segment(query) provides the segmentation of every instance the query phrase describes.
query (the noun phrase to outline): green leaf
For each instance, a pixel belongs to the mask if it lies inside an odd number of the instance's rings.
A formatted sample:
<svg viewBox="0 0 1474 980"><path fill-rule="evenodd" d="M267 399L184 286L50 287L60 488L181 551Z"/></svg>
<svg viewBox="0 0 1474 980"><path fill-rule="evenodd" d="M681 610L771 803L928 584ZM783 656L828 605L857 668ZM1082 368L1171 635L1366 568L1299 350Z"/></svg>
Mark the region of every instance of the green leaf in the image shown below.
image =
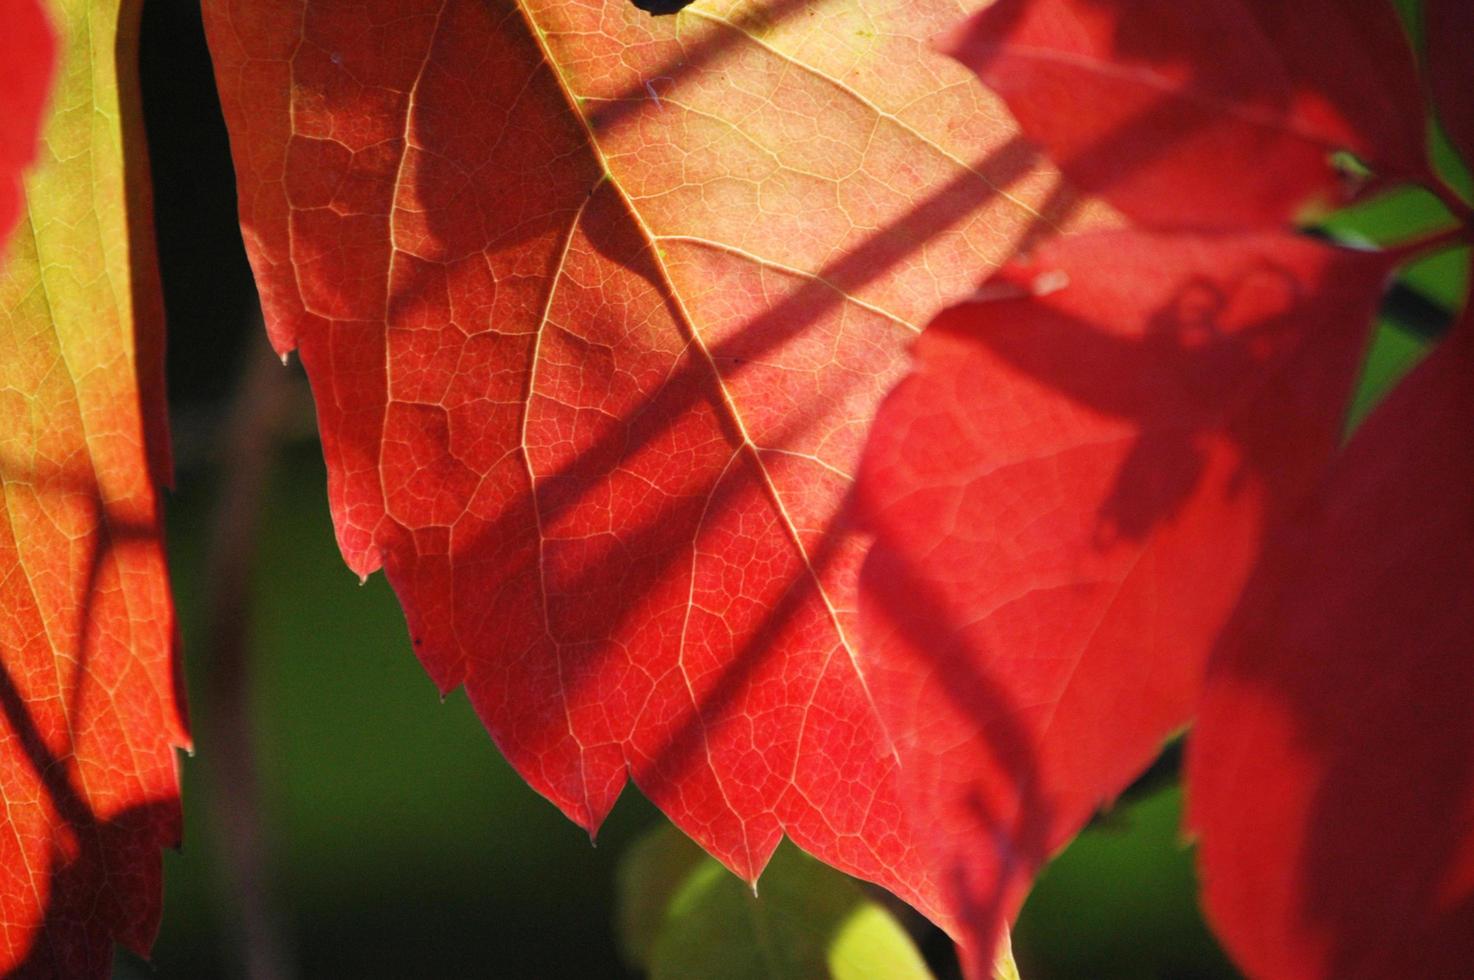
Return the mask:
<svg viewBox="0 0 1474 980"><path fill-rule="evenodd" d="M764 872L757 894L673 828L665 825L636 844L624 860L620 875L618 923L621 943L633 963L656 979L699 976L724 980L804 980L825 976L836 980L929 980L932 976L909 936L891 913L869 897L854 880L821 864L785 841Z"/></svg>
<svg viewBox="0 0 1474 980"><path fill-rule="evenodd" d="M663 825L635 842L622 860L618 871L617 936L621 949L631 965L649 970L651 954L664 924L667 910L673 896L707 858L702 849L687 837L668 825Z"/></svg>
<svg viewBox="0 0 1474 980"><path fill-rule="evenodd" d="M1356 429L1371 411L1428 352L1429 316L1413 317L1406 303L1391 303L1390 298L1383 308L1371 340L1366 362L1347 418L1346 438ZM1440 333L1467 296L1470 250L1465 247L1445 250L1417 260L1400 271L1398 278L1405 291L1403 296L1417 298L1433 314L1432 321Z"/></svg>
<svg viewBox="0 0 1474 980"><path fill-rule="evenodd" d="M1426 189L1410 185L1404 185L1340 209L1326 216L1320 221L1318 229L1334 240L1356 247L1383 247L1397 245L1456 228L1459 223L1436 196Z"/></svg>

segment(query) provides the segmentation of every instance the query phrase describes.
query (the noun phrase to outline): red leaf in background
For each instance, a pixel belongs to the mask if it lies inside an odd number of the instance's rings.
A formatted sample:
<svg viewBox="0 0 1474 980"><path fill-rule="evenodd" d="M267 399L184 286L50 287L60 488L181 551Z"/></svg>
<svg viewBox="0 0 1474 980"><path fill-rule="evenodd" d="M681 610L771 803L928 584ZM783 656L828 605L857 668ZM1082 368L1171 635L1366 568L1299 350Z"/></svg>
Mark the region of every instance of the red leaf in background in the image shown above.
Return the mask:
<svg viewBox="0 0 1474 980"><path fill-rule="evenodd" d="M1474 504L1474 311L1463 322L1361 427L1315 497L1281 525L1214 657L1209 686L1189 748L1189 823L1199 833L1204 895L1210 920L1248 973L1267 978L1454 977L1466 975L1474 955Z"/></svg>
<svg viewBox="0 0 1474 980"><path fill-rule="evenodd" d="M938 833L934 858L962 927L970 972L986 975L999 932L1019 907L1038 866L1131 781L1196 708L1203 666L1262 551L1268 530L1313 489L1334 452L1362 349L1394 256L1339 251L1289 234L1291 219L1309 205L1329 203L1342 180L1332 153L1347 148L1372 165L1382 183L1425 178L1422 99L1406 40L1389 4L1068 0L1002 0L954 33L953 50L1006 99L1029 137L1041 140L1064 173L1144 223L1168 227L1276 229L1251 235L1123 231L1048 246L1034 267L1003 274L983 290L997 298L944 313L918 342L917 367L877 417L859 491L878 537L862 576L862 668L902 760L903 795Z"/></svg>
<svg viewBox="0 0 1474 980"><path fill-rule="evenodd" d="M33 160L54 66L55 42L43 11L36 0L8 0L0 14L0 248L4 245L16 220L21 200L20 180L22 172Z"/></svg>
<svg viewBox="0 0 1474 980"><path fill-rule="evenodd" d="M1423 4L1425 31L1428 38L1427 71L1438 116L1456 149L1461 153L1466 166L1474 165L1474 59L1470 55L1470 44L1474 34L1474 5L1466 0L1426 0Z"/></svg>
<svg viewBox="0 0 1474 980"><path fill-rule="evenodd" d="M160 922L162 873L160 849L180 840L179 789L175 747L188 744L179 698L174 623L158 513L157 486L169 478L162 368L163 322L152 249L147 177L132 141L142 137L133 72L140 2L52 5L63 43L42 151L25 175L26 208L0 259L0 801L0 975L67 977L107 976L117 941L145 956ZM0 21L32 5L9 2ZM0 58L0 76L15 65L8 50ZM17 40L0 25L0 50Z"/></svg>
<svg viewBox="0 0 1474 980"><path fill-rule="evenodd" d="M240 182L243 225L275 345L300 352L316 394L339 542L351 567L364 575L382 566L404 605L415 650L441 690L462 684L499 746L530 783L586 828L597 828L630 775L673 820L744 878L755 878L785 831L806 850L937 911L893 789L895 761L851 657L855 584L864 543L842 511L873 407L903 370L910 336L1041 220L1021 203L1058 190L971 75L924 45L957 15L952 2L711 2L654 20L622 0L384 0L374 3L208 0L205 15Z"/></svg>
<svg viewBox="0 0 1474 980"><path fill-rule="evenodd" d="M1002 0L964 24L947 43L951 51L1003 97L1029 137L1039 142L1070 179L1150 226L1279 225L1308 203L1333 203L1345 197L1331 156L1340 149L1353 151L1387 179L1418 179L1425 171L1421 98L1408 43L1389 0ZM1452 44L1465 44L1467 33L1450 35Z"/></svg>
<svg viewBox="0 0 1474 980"><path fill-rule="evenodd" d="M862 665L900 755L905 795L933 831L934 859L953 874L946 900L964 923L963 941L975 975L987 975L998 930L1017 910L1038 867L1152 760L1167 735L1190 720L1204 659L1256 557L1265 523L1306 490L1334 448L1389 260L1383 255L1348 252L1287 234L1197 237L1124 231L1061 239L1043 248L1031 270L1009 270L986 288L1013 296L954 307L932 323L915 348L916 369L883 404L867 451L859 485L867 519L877 536L862 575ZM1063 286L1036 296L1030 287Z"/></svg>

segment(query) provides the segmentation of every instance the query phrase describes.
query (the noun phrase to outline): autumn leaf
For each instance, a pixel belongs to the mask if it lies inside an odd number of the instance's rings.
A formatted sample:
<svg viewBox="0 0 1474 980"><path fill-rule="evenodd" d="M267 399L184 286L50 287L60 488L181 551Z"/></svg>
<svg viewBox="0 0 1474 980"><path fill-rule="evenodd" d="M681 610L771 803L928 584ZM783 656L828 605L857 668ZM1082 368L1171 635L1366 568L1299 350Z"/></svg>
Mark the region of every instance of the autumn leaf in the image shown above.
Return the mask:
<svg viewBox="0 0 1474 980"><path fill-rule="evenodd" d="M0 246L4 245L17 218L21 202L20 181L23 171L32 163L54 67L55 41L44 13L37 0L12 0L0 13Z"/></svg>
<svg viewBox="0 0 1474 980"><path fill-rule="evenodd" d="M1081 188L1106 195L1119 209L1150 226L1278 225L1304 208L1345 202L1348 190L1362 189L1337 162L1338 154L1348 151L1379 174L1381 182L1422 179L1427 174L1419 86L1403 32L1389 0L1042 0L1001 0L956 30L945 46L1005 99L1024 130Z"/></svg>
<svg viewBox="0 0 1474 980"><path fill-rule="evenodd" d="M49 9L65 40L36 165L24 181L25 205L0 267L0 511L0 793L6 804L0 820L0 973L41 976L102 976L110 969L114 940L146 955L160 921L161 847L178 842L180 823L175 747L187 745L179 698L174 623L162 548L156 486L169 478L162 379L162 320L148 224L147 179L134 139L142 137L132 78L140 4L98 1L57 3Z"/></svg>
<svg viewBox="0 0 1474 980"><path fill-rule="evenodd" d="M1345 251L1285 233L1195 236L1122 231L1057 240L986 287L999 296L952 308L932 323L916 346L914 371L887 400L876 422L860 478L862 502L877 537L862 577L863 664L883 718L898 743L906 799L927 819L935 862L952 872L947 902L964 923L962 939L973 975L986 977L998 931L1017 911L1038 868L1151 761L1169 735L1189 722L1205 658L1252 566L1267 522L1304 493L1334 449L1389 261L1385 255Z"/></svg>
<svg viewBox="0 0 1474 980"><path fill-rule="evenodd" d="M1204 905L1219 935L1248 973L1268 978L1449 977L1462 975L1474 957L1474 725L1468 708L1474 696L1474 378L1474 308L1467 299L1460 323L1359 429L1316 493L1272 530L1266 553L1215 652L1189 755L1189 827L1199 836ZM1433 0L1426 4L1427 72L1437 114L1466 162L1474 158L1474 78L1464 43L1474 22L1469 5ZM1444 198L1462 219L1467 243L1472 216L1450 191Z"/></svg>
<svg viewBox="0 0 1474 980"><path fill-rule="evenodd" d="M1215 927L1250 975L1269 978L1447 977L1462 975L1474 958L1474 652L1474 351L1474 311L1359 430L1317 494L1276 528L1267 554L1220 644L1189 753L1190 825L1199 834L1206 909Z"/></svg>
<svg viewBox="0 0 1474 980"><path fill-rule="evenodd" d="M1374 169L1370 185L1430 177L1424 157L1422 95L1405 38L1386 3L1167 3L1096 0L1002 1L959 28L949 46L1006 98L1026 134L1043 142L1064 173L1150 227L1058 241L984 285L978 301L948 311L930 325L916 348L916 367L878 414L858 490L876 539L862 577L862 670L902 761L903 797L933 833L934 874L950 883L944 902L957 917L970 975L986 976L999 933L1017 911L1039 867L1127 785L1194 715L1207 659L1275 527L1315 490L1338 445L1376 307L1401 254L1343 250L1292 233L1293 220L1345 190L1334 158L1346 150Z"/></svg>
<svg viewBox="0 0 1474 980"><path fill-rule="evenodd" d="M382 566L404 605L414 649L442 691L462 685L502 751L535 788L592 832L631 777L677 824L743 878L755 879L785 832L807 851L938 912L893 786L895 758L853 659L855 580L865 545L844 507L873 407L905 367L905 347L918 328L1029 235L1060 220L1068 199L970 74L924 45L958 13L942 0L709 1L654 19L622 0L316 2L208 0L206 21L238 173L243 227L276 349L299 351L315 390L338 539L350 567L363 576Z"/></svg>

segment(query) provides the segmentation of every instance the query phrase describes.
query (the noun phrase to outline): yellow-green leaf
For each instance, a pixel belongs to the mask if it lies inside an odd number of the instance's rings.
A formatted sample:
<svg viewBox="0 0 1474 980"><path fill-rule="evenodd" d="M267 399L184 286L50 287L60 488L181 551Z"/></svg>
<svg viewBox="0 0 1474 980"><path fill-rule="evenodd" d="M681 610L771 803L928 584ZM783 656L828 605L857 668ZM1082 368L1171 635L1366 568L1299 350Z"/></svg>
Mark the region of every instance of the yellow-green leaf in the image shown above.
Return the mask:
<svg viewBox="0 0 1474 980"><path fill-rule="evenodd" d="M0 261L0 716L0 974L105 976L115 940L146 954L159 924L160 847L179 840L177 747L187 742L177 687L175 632L159 524L157 486L168 474L162 375L163 322L154 262L135 78L139 0L57 0L47 8L62 44L50 109L16 223Z"/></svg>
<svg viewBox="0 0 1474 980"><path fill-rule="evenodd" d="M928 980L932 976L906 931L889 911L868 896L854 880L817 862L789 844L781 846L764 873L758 894L668 825L645 838L632 849L621 868L619 919L621 942L633 962L655 979L698 976L731 980L802 980L826 976L838 980Z"/></svg>

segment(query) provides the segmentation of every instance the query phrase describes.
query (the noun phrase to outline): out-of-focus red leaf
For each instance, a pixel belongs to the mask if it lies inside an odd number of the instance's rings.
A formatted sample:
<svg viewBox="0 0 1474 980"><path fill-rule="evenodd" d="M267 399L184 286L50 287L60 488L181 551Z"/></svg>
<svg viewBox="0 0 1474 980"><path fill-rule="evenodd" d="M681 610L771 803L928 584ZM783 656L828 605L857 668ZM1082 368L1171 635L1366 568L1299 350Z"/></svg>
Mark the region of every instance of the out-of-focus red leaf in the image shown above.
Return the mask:
<svg viewBox="0 0 1474 980"><path fill-rule="evenodd" d="M1189 824L1199 833L1203 888L1209 918L1242 967L1253 977L1296 978L1464 977L1474 957L1474 526L1474 314L1361 426L1316 495L1274 530L1272 549L1255 575L1215 657L1189 752Z"/></svg>
<svg viewBox="0 0 1474 980"><path fill-rule="evenodd" d="M16 219L21 199L20 179L23 171L33 159L54 68L55 40L38 0L8 0L0 12L0 248L4 245Z"/></svg>
<svg viewBox="0 0 1474 980"><path fill-rule="evenodd" d="M859 481L863 511L877 536L861 577L862 668L903 762L903 792L928 829L974 976L987 976L998 931L1017 910L1038 866L1135 777L1193 712L1206 656L1259 552L1264 525L1304 492L1334 449L1389 260L1279 233L1222 237L1113 232L1060 240L1044 248L1033 265L996 278L987 288L1001 296L953 308L933 322L916 346L915 370L886 401L874 427Z"/></svg>
<svg viewBox="0 0 1474 980"><path fill-rule="evenodd" d="M1459 150L1466 166L1474 167L1474 59L1469 50L1474 35L1474 5L1465 0L1425 0L1423 7L1428 44L1427 71L1437 114L1455 147Z"/></svg>
<svg viewBox="0 0 1474 980"><path fill-rule="evenodd" d="M945 45L1005 99L1027 135L1043 144L1052 160L1081 187L1100 194L1131 216L1151 226L1279 225L1305 205L1344 200L1346 178L1333 164L1333 153L1349 149L1389 179L1412 179L1425 173L1419 89L1409 46L1389 0L1001 0L959 28Z"/></svg>
<svg viewBox="0 0 1474 980"><path fill-rule="evenodd" d="M864 543L843 514L853 471L875 404L905 368L905 344L938 309L964 294L1041 219L1023 204L1058 189L975 78L926 45L958 12L950 1L715 0L654 20L624 0L382 0L374 3L206 0L205 15L240 182L243 225L275 345L299 351L315 389L339 540L351 568L365 575L382 565L404 604L414 648L441 689L463 685L501 749L531 784L588 829L597 828L629 776L679 825L741 876L754 879L785 831L806 850L936 911L893 787L895 760L851 655L856 581Z"/></svg>
<svg viewBox="0 0 1474 980"><path fill-rule="evenodd" d="M0 266L0 711L0 974L83 978L108 974L116 940L144 956L152 943L161 912L161 847L178 842L180 821L175 747L188 743L178 693L174 622L162 547L156 485L168 479L167 450L155 443L165 428L161 358L163 329L146 202L148 179L135 148L143 127L131 97L140 2L99 1L51 7L65 41L42 152L25 179L26 207ZM14 40L0 27L0 49Z"/></svg>

